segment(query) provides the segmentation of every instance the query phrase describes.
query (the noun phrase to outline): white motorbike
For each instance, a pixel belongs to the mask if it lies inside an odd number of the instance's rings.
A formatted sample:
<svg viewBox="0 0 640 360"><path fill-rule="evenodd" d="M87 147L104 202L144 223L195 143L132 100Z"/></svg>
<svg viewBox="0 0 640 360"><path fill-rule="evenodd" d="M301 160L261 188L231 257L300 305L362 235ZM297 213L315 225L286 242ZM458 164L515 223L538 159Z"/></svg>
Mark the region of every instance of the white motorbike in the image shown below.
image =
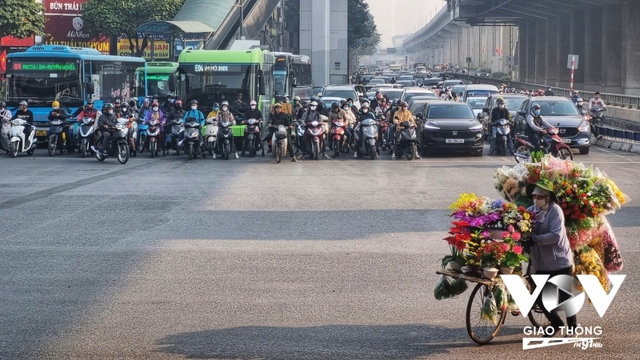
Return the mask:
<svg viewBox="0 0 640 360"><path fill-rule="evenodd" d="M286 127L282 125L278 125L275 132L273 134L271 144L272 149L272 153L275 158L277 163L280 163L283 157L286 156L286 151L288 146L287 139L287 131Z"/></svg>
<svg viewBox="0 0 640 360"><path fill-rule="evenodd" d="M216 157L214 153L215 149L218 130L217 122L217 118L206 118L205 138L204 143L206 152L208 150L208 154L214 158Z"/></svg>
<svg viewBox="0 0 640 360"><path fill-rule="evenodd" d="M12 125L10 131L10 152L11 156L15 158L18 153L22 153L26 152L30 156L32 155L37 145L35 139L35 135L36 131L35 126L31 125L31 131L28 137L25 138L24 131L25 128L28 123L23 119L17 118L11 121Z"/></svg>
<svg viewBox="0 0 640 360"><path fill-rule="evenodd" d="M84 158L92 151L91 147L93 144L93 140L95 129L94 125L95 123L95 119L89 117L85 117L81 119L81 123L78 130L79 144L79 150L82 158Z"/></svg>

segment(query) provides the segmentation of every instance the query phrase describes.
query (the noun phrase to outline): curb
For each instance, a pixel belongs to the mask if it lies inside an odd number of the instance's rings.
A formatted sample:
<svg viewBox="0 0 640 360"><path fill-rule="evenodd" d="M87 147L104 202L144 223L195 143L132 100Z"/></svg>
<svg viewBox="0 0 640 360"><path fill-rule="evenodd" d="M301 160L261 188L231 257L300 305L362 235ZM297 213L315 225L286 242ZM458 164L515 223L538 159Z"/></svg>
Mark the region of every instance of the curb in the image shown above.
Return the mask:
<svg viewBox="0 0 640 360"><path fill-rule="evenodd" d="M597 146L608 148L615 150L618 150L635 153L640 153L640 143L634 143L623 141L614 140L609 138L603 137L605 138L598 139L595 143L596 147Z"/></svg>

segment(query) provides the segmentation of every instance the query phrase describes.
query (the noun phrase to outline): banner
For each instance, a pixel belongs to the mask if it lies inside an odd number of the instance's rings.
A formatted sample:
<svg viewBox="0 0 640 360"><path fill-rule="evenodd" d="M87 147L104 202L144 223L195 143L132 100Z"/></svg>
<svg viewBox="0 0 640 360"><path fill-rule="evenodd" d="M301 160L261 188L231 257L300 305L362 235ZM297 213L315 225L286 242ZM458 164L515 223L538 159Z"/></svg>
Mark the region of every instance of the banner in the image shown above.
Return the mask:
<svg viewBox="0 0 640 360"><path fill-rule="evenodd" d="M154 43L154 60L170 60L170 45L167 41L157 40ZM117 55L124 56L131 56L130 43L128 38L119 39L117 51ZM144 50L143 57L148 60L152 59L151 58L151 41L147 41L147 46ZM141 45L142 41L140 38L139 42ZM135 39L133 42L135 47Z"/></svg>
<svg viewBox="0 0 640 360"><path fill-rule="evenodd" d="M85 28L85 24L81 16L82 5L87 0L65 0L59 1L45 0L45 16L48 20L45 24L45 31L49 36L44 39L44 44L51 45L64 45L74 47L83 47L94 48L104 54L110 54L110 43L108 37L101 36L97 37L91 36L90 32Z"/></svg>

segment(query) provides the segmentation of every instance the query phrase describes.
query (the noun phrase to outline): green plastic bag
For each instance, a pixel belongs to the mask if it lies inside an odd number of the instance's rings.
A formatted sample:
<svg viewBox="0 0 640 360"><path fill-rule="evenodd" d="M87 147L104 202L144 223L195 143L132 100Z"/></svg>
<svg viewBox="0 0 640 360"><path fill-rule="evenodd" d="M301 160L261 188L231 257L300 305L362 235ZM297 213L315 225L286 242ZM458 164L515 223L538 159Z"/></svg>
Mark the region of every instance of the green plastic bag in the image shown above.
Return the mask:
<svg viewBox="0 0 640 360"><path fill-rule="evenodd" d="M509 306L509 302L507 293L503 283L500 282L493 287L492 294L495 299L497 310L503 312L507 310Z"/></svg>
<svg viewBox="0 0 640 360"><path fill-rule="evenodd" d="M494 297L492 292L489 292L482 307L481 312L481 318L490 321L494 324L497 324L498 316L498 310L496 305L496 301Z"/></svg>
<svg viewBox="0 0 640 360"><path fill-rule="evenodd" d="M461 279L457 278L453 278L442 274L439 280L434 289L434 297L439 300L450 298L462 294L468 287L465 281Z"/></svg>

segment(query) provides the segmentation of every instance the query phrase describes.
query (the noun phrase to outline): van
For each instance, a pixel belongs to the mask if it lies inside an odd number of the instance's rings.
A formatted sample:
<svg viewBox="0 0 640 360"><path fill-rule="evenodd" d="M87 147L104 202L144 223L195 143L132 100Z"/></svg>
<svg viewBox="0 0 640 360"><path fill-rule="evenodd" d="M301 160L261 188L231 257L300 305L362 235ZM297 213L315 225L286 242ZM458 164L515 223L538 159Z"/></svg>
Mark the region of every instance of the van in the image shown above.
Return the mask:
<svg viewBox="0 0 640 360"><path fill-rule="evenodd" d="M467 85L464 91L462 101L466 102L468 97L489 97L490 95L500 93L497 87L493 85L485 84L471 84Z"/></svg>

